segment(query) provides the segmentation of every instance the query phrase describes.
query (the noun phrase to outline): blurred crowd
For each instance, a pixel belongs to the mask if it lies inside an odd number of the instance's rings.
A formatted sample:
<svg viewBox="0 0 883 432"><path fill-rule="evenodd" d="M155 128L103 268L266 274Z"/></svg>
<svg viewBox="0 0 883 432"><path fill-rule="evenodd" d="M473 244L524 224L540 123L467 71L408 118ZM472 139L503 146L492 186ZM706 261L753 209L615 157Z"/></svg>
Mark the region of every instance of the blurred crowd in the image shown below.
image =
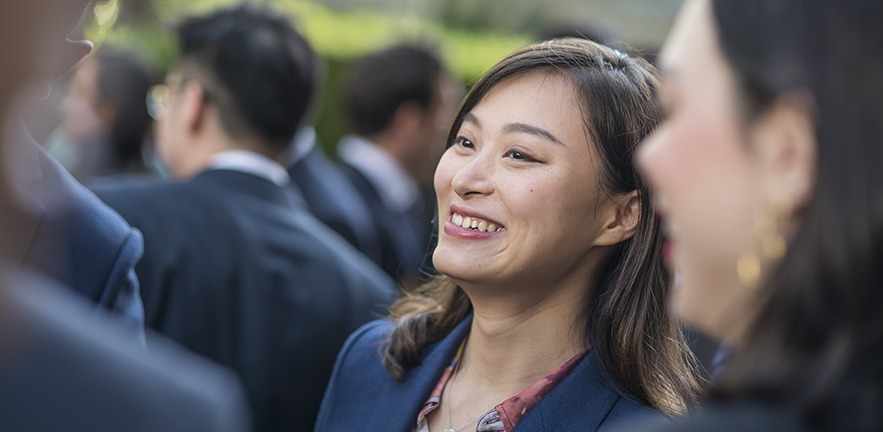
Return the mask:
<svg viewBox="0 0 883 432"><path fill-rule="evenodd" d="M247 3L185 18L173 27L178 55L163 77L130 51L94 47L70 33L90 16L93 0L31 0L2 6L0 95L0 431L459 431L883 430L882 318L883 205L879 80L882 7L869 0L686 0L664 47L652 60L609 47L603 39L557 33L509 54L473 83L458 82L433 46L405 40L353 60L333 83L348 130L338 143L323 146L314 126L327 67L289 18L265 6Z"/></svg>

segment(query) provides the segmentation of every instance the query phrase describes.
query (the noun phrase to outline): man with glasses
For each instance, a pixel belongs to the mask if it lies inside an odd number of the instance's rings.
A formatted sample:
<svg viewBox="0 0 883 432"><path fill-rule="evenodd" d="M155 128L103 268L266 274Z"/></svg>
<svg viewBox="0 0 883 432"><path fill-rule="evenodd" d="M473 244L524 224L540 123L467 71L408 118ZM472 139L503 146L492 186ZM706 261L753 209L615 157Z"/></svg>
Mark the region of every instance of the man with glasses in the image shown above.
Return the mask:
<svg viewBox="0 0 883 432"><path fill-rule="evenodd" d="M165 86L153 90L149 99L152 114L157 117L157 151L176 181L98 190L98 194L144 234L146 253L136 269L141 280L147 325L173 338L194 351L232 368L242 379L249 395L257 430L311 431L337 353L348 334L389 304L394 283L340 237L308 213L279 160L305 116L313 88L314 55L304 38L292 29L287 20L261 7L246 5L184 20L177 30L181 56L166 78Z"/></svg>

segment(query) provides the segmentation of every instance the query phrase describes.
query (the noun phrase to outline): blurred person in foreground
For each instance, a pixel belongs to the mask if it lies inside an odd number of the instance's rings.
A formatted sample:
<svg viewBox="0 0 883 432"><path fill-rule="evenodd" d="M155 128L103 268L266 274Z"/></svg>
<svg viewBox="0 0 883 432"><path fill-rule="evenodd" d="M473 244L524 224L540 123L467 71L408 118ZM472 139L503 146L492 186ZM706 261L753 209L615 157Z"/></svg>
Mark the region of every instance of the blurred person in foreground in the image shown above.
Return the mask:
<svg viewBox="0 0 883 432"><path fill-rule="evenodd" d="M662 430L769 431L883 431L883 289L883 121L883 55L883 3L868 0L812 1L691 0L686 3L660 57L668 79L663 93L668 119L641 147L637 160L659 198L656 206L666 225L671 266L683 277L683 285L675 291L675 310L684 319L727 343L733 356L717 379L706 409L697 419Z"/></svg>
<svg viewBox="0 0 883 432"><path fill-rule="evenodd" d="M145 97L155 80L152 73L144 63L131 53L107 50L87 57L75 70L60 106L62 123L47 147L51 154L68 153L66 167L78 180L88 182L100 177L142 176L150 173L149 164L145 161L152 122L145 103Z"/></svg>
<svg viewBox="0 0 883 432"><path fill-rule="evenodd" d="M341 87L344 112L353 133L342 138L338 145L338 151L345 173L369 204L373 226L379 239L381 251L379 265L390 275L406 286L416 283L429 246L434 208L431 190L432 173L443 149L444 134L452 120L459 89L444 68L440 59L428 49L413 45L397 45L358 59L345 73Z"/></svg>
<svg viewBox="0 0 883 432"><path fill-rule="evenodd" d="M7 264L22 267L46 276L71 289L106 310L112 311L122 322L133 330L135 337L143 337L143 312L134 266L142 252L143 246L140 234L78 182L31 138L19 116L25 105L48 95L52 84L91 51L92 45L87 41L70 41L65 35L72 31L91 3L84 0L70 1L75 12L63 14L49 14L44 20L56 19L51 35L58 38L47 48L28 54L36 58L37 65L15 94L17 106L2 117L2 168L7 174L10 201L0 205L0 219L25 208L27 215L15 224L0 226ZM20 44L21 36L13 36L5 42L12 45ZM13 21L17 18L4 12L4 16ZM20 34L28 34L33 32L29 29ZM17 57L7 57L9 63Z"/></svg>
<svg viewBox="0 0 883 432"><path fill-rule="evenodd" d="M54 281L24 270L19 266L17 244L9 241L7 234L26 228L34 216L29 213L35 209L20 201L17 171L10 169L7 158L10 147L20 144L4 134L0 141L5 163L0 166L0 198L3 240L0 244L0 412L0 431L44 431L57 430L111 432L120 431L248 431L241 389L229 373L159 341L152 340L148 352L126 332L122 332L105 317L94 313L91 306ZM34 83L28 81L36 76L53 75L45 68L67 64L61 59L75 59L83 53L82 44L65 41L66 29L71 29L88 5L85 1L34 0L7 3L0 19L0 57L11 60L0 71L0 118L6 118L12 110L13 102Z"/></svg>
<svg viewBox="0 0 883 432"><path fill-rule="evenodd" d="M649 63L587 40L563 39L536 44L513 53L489 70L469 92L450 130L449 145L437 166L434 183L438 196L439 239L432 261L442 276L403 297L393 306L390 319L373 322L352 335L340 355L317 424L316 431L377 430L406 432L449 431L563 431L626 430L635 423L660 421L686 412L699 390L680 327L666 314L668 289L660 256L661 238L648 193L632 164L632 149L658 122L656 71Z"/></svg>
<svg viewBox="0 0 883 432"><path fill-rule="evenodd" d="M256 5L246 5L186 19L176 28L181 55L166 77L167 93L157 127L158 152L178 181L171 183L150 183L98 190L99 195L144 233L146 253L136 269L142 282L147 325L171 337L193 350L235 370L244 382L251 401L257 431L308 431L313 425L336 355L348 334L388 307L395 285L382 271L309 213L291 187L288 174L279 161L285 147L291 142L309 106L313 83L314 54L303 37L292 28L286 18Z"/></svg>

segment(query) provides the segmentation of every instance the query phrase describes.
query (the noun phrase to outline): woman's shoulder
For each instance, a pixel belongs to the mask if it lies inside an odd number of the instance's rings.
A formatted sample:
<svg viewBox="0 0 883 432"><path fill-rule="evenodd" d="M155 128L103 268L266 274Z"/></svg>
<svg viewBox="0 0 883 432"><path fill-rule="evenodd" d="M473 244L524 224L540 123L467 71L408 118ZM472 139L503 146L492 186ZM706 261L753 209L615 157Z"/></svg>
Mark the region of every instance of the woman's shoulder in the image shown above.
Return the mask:
<svg viewBox="0 0 883 432"><path fill-rule="evenodd" d="M355 365L369 366L364 362L368 360L374 360L373 364L379 364L383 357L383 349L391 332L395 327L395 323L388 319L379 319L365 324L350 335L346 341L338 356L338 363L345 364L351 363Z"/></svg>
<svg viewBox="0 0 883 432"><path fill-rule="evenodd" d="M643 429L646 432L677 432L706 431L712 430L720 432L763 431L778 432L799 431L803 430L798 412L795 408L786 406L746 401L706 407L695 415L668 425Z"/></svg>

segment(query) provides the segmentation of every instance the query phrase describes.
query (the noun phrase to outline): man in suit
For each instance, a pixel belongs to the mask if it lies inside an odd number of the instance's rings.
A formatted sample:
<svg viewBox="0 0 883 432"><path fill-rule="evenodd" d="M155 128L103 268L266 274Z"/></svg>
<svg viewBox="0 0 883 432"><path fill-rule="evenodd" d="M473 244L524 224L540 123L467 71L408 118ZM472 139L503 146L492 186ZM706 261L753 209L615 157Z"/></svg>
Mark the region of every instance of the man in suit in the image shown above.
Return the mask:
<svg viewBox="0 0 883 432"><path fill-rule="evenodd" d="M33 210L46 211L22 199L18 175L5 158L0 167L0 203L3 207L0 243L0 413L0 431L43 431L58 430L108 432L123 431L145 432L154 431L244 431L249 427L241 390L232 375L158 341L152 341L149 353L127 331L122 330L69 289L56 287L56 282L21 270L21 242L11 242L8 234L28 233L15 240L28 239L32 234ZM27 79L43 72L42 56L51 57L60 50L64 34L59 29L72 27L86 6L86 2L71 0L31 0L6 4L0 19L0 58L11 59L0 71L0 118L6 118L14 99L21 94ZM11 144L20 144L0 134L0 150L6 155ZM101 259L82 254L77 260ZM59 243L58 247L68 253L68 243ZM48 196L40 204L53 205Z"/></svg>
<svg viewBox="0 0 883 432"><path fill-rule="evenodd" d="M373 224L372 214L367 202L346 176L326 155L317 141L317 136L314 128L307 126L298 131L286 157L289 174L294 184L301 193L307 205L314 216L328 226L374 262L380 262L382 258L381 249L378 236Z"/></svg>
<svg viewBox="0 0 883 432"><path fill-rule="evenodd" d="M281 16L251 4L185 20L177 29L181 57L166 77L168 92L157 126L158 152L178 182L132 185L99 191L99 195L145 235L145 253L136 270L141 280L147 325L175 339L187 347L234 369L243 380L253 408L256 430L311 430L337 352L350 332L386 308L393 290L393 282L368 260L310 214L288 184L289 176L278 160L302 121L312 92L313 53L304 39Z"/></svg>
<svg viewBox="0 0 883 432"><path fill-rule="evenodd" d="M432 174L444 147L444 139L452 120L459 91L435 54L425 48L409 45L397 45L361 58L346 72L342 86L344 111L354 134L346 136L339 142L338 151L346 174L368 203L372 213L372 220L381 244L382 254L378 263L387 273L407 285L416 281L427 252L434 214L435 199L431 191Z"/></svg>
<svg viewBox="0 0 883 432"><path fill-rule="evenodd" d="M10 201L0 204L0 219L9 217L20 208L27 208L27 218L20 219L20 224L2 226L0 233L7 244L5 259L9 265L20 266L53 278L103 308L111 311L135 332L136 337L143 337L143 309L133 268L143 250L140 234L72 177L32 139L13 110L9 110L0 119L5 119L1 134L6 144L1 149L3 169L9 175ZM21 49L21 34L32 34L46 42L34 41L32 46L44 46L32 49L34 60L30 80L22 83L16 94L19 103L26 103L38 95L46 95L52 83L91 51L91 42L67 40L66 33L73 29L91 2L78 0L63 3L47 31L39 35L29 28L16 29L24 18L18 17L8 24L6 30L14 35L15 43L6 40L4 51ZM23 57L2 53L8 63L21 62ZM12 70L7 70L6 75L13 81ZM4 11L4 16L14 17L12 13Z"/></svg>

